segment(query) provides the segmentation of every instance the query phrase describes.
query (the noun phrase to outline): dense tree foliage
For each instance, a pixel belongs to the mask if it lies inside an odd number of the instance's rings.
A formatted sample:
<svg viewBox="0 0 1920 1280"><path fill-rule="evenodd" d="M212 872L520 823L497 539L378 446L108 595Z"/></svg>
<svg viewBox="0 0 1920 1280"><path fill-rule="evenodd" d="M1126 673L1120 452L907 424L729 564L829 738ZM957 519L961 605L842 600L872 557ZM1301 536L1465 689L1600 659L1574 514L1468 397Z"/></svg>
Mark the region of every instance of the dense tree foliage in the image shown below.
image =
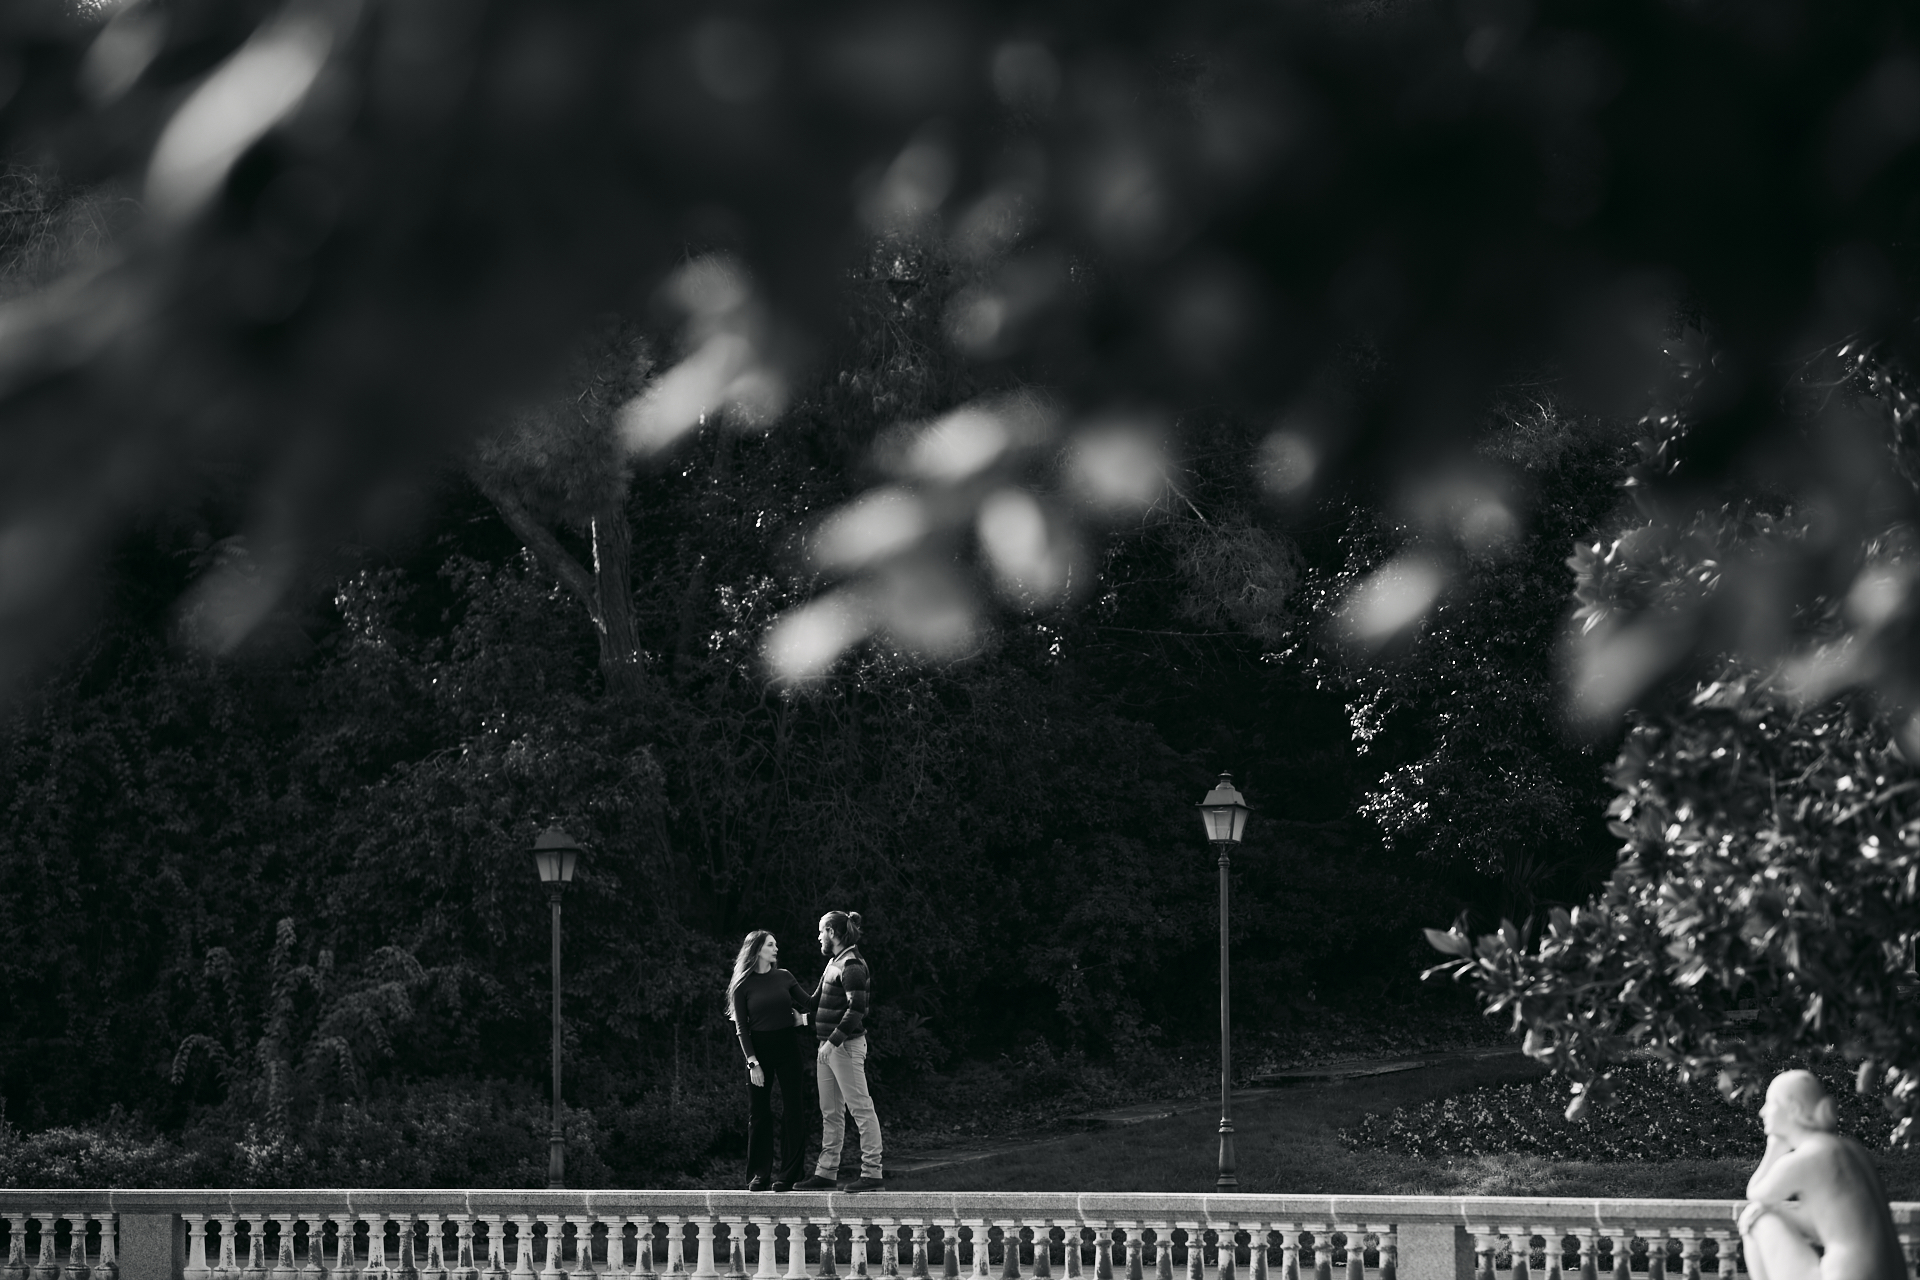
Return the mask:
<svg viewBox="0 0 1920 1280"><path fill-rule="evenodd" d="M1490 1006L1528 1028L1527 1049L1573 1077L1572 1116L1609 1097L1611 1069L1630 1047L1647 1047L1686 1075L1711 1075L1726 1093L1748 1095L1765 1086L1765 1065L1796 1053L1833 1054L1858 1065L1858 1090L1881 1098L1903 1142L1920 1114L1920 1032L1912 1017L1915 939L1920 931L1920 820L1915 818L1914 726L1897 669L1912 651L1912 532L1896 499L1847 513L1826 508L1820 472L1737 491L1717 510L1677 527L1651 502L1627 510L1609 538L1581 546L1573 560L1587 642L1657 667L1690 648L1691 630L1749 658L1695 658L1638 709L1613 771L1612 832L1625 843L1609 886L1582 908L1556 908L1537 936L1508 924L1475 942L1460 928L1431 938L1454 958L1441 967L1475 984ZM1791 398L1852 422L1860 447L1878 446L1887 482L1906 486L1912 399L1897 368L1843 350L1787 389ZM1850 586L1777 629L1763 596L1784 591L1791 546L1839 563ZM1637 468L1641 476L1673 466L1672 444L1694 428L1682 399L1649 413ZM1727 1015L1743 1007L1757 1012L1735 1023Z"/></svg>

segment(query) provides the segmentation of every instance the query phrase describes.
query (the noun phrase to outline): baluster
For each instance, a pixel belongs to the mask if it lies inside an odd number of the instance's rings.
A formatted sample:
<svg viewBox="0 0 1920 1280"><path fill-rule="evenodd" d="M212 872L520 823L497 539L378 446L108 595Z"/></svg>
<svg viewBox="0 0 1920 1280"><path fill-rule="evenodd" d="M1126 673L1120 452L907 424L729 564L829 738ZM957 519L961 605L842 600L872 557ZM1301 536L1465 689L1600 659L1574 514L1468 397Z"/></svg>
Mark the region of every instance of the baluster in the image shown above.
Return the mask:
<svg viewBox="0 0 1920 1280"><path fill-rule="evenodd" d="M651 1218L622 1215L617 1220L618 1226L609 1224L608 1235L609 1263L613 1261L617 1241L620 1266L615 1271L616 1280L639 1280L652 1275L652 1261L650 1245L652 1234ZM633 1256L630 1263L627 1259L627 1226L633 1227Z"/></svg>
<svg viewBox="0 0 1920 1280"><path fill-rule="evenodd" d="M1347 1258L1345 1274L1347 1280L1366 1280L1365 1247L1366 1228L1364 1222L1341 1227L1344 1238Z"/></svg>
<svg viewBox="0 0 1920 1280"><path fill-rule="evenodd" d="M684 1259L685 1244L685 1231L688 1221L685 1217L675 1217L669 1221L669 1229L666 1236L667 1252L665 1275L676 1280L689 1274Z"/></svg>
<svg viewBox="0 0 1920 1280"><path fill-rule="evenodd" d="M420 1280L419 1255L417 1240L420 1220L417 1215L409 1213L403 1218L396 1218L392 1220L396 1230L396 1252L395 1275L403 1280Z"/></svg>
<svg viewBox="0 0 1920 1280"><path fill-rule="evenodd" d="M1003 1257L1000 1280L1020 1280L1021 1275L1020 1262L1020 1225L1013 1221L1002 1221L1000 1225L1003 1233Z"/></svg>
<svg viewBox="0 0 1920 1280"><path fill-rule="evenodd" d="M1032 1225L1032 1263L1030 1273L1032 1280L1051 1280L1051 1251L1053 1223L1051 1219L1042 1219Z"/></svg>
<svg viewBox="0 0 1920 1280"><path fill-rule="evenodd" d="M118 1280L117 1251L117 1215L110 1213L94 1219L100 1224L98 1261L93 1270L93 1280Z"/></svg>
<svg viewBox="0 0 1920 1280"><path fill-rule="evenodd" d="M1186 1280L1205 1280L1204 1241L1201 1224L1195 1222L1180 1222L1175 1225L1185 1233L1185 1262Z"/></svg>
<svg viewBox="0 0 1920 1280"><path fill-rule="evenodd" d="M40 1247L37 1262L30 1272L30 1280L59 1280L60 1266L56 1254L57 1217L40 1218Z"/></svg>
<svg viewBox="0 0 1920 1280"><path fill-rule="evenodd" d="M1144 1280L1144 1224L1137 1222L1131 1222L1122 1225L1127 1234L1126 1245L1127 1254L1126 1280Z"/></svg>
<svg viewBox="0 0 1920 1280"><path fill-rule="evenodd" d="M442 1214L429 1214L423 1220L426 1227L426 1252L424 1260L419 1262L419 1280L451 1280L446 1262L445 1240L447 1220Z"/></svg>
<svg viewBox="0 0 1920 1280"><path fill-rule="evenodd" d="M1282 1266L1281 1280L1301 1280L1300 1265L1300 1239L1301 1228L1299 1223L1287 1223L1282 1225L1281 1234Z"/></svg>
<svg viewBox="0 0 1920 1280"><path fill-rule="evenodd" d="M538 1227L542 1231L543 1251L540 1268L537 1273L539 1280L565 1280L560 1266L563 1243L563 1219L555 1215L543 1215L538 1216Z"/></svg>
<svg viewBox="0 0 1920 1280"><path fill-rule="evenodd" d="M1397 1280L1398 1254L1397 1226L1391 1225L1380 1233L1379 1280Z"/></svg>
<svg viewBox="0 0 1920 1280"><path fill-rule="evenodd" d="M1510 1245L1512 1261L1511 1280L1529 1280L1529 1267L1531 1248L1531 1236L1527 1228L1511 1227L1505 1233Z"/></svg>
<svg viewBox="0 0 1920 1280"><path fill-rule="evenodd" d="M25 1258L25 1243L26 1219L22 1218L7 1219L11 1229L7 1261L0 1269L0 1280L27 1280L29 1272Z"/></svg>
<svg viewBox="0 0 1920 1280"><path fill-rule="evenodd" d="M790 1225L788 1280L807 1280L812 1275L833 1276L831 1224L824 1220L815 1227L818 1237L819 1266L826 1268L815 1273L808 1272L806 1259L808 1218L798 1215Z"/></svg>
<svg viewBox="0 0 1920 1280"><path fill-rule="evenodd" d="M295 1219L291 1214L278 1214L269 1219L276 1229L275 1236L274 1264L269 1273L269 1280L298 1280L299 1275L294 1251Z"/></svg>
<svg viewBox="0 0 1920 1280"><path fill-rule="evenodd" d="M1597 1280L1598 1232L1591 1228L1582 1228L1577 1231L1578 1252L1580 1260L1579 1274L1580 1280Z"/></svg>
<svg viewBox="0 0 1920 1280"><path fill-rule="evenodd" d="M1612 1249L1611 1255L1612 1261L1611 1275L1613 1280L1631 1280L1631 1237L1617 1230L1611 1239Z"/></svg>
<svg viewBox="0 0 1920 1280"><path fill-rule="evenodd" d="M307 1250L305 1262L300 1269L300 1280L330 1280L329 1271L326 1265L324 1229L329 1219L323 1216L308 1216L307 1221Z"/></svg>
<svg viewBox="0 0 1920 1280"><path fill-rule="evenodd" d="M1546 1272L1546 1280L1563 1280L1563 1268L1565 1249L1565 1232L1559 1228L1554 1226L1535 1227L1534 1232L1542 1237L1544 1249L1542 1262Z"/></svg>
<svg viewBox="0 0 1920 1280"><path fill-rule="evenodd" d="M819 1226L818 1255L820 1280L836 1280L838 1273L837 1249L840 1220L831 1216Z"/></svg>
<svg viewBox="0 0 1920 1280"><path fill-rule="evenodd" d="M915 1221L912 1227L913 1260L910 1273L914 1280L930 1280L929 1249L930 1226L925 1220Z"/></svg>
<svg viewBox="0 0 1920 1280"><path fill-rule="evenodd" d="M991 1224L983 1219L971 1224L971 1274L978 1280L989 1280L991 1274L990 1265L990 1240Z"/></svg>
<svg viewBox="0 0 1920 1280"><path fill-rule="evenodd" d="M1646 1280L1665 1280L1667 1268L1666 1234L1657 1231L1654 1235L1645 1238L1647 1257L1648 1262Z"/></svg>
<svg viewBox="0 0 1920 1280"><path fill-rule="evenodd" d="M1110 1221L1099 1225L1096 1229L1095 1256L1095 1280L1113 1280L1113 1251L1112 1226Z"/></svg>
<svg viewBox="0 0 1920 1280"><path fill-rule="evenodd" d="M362 1220L358 1215L349 1214L347 1218L336 1224L336 1238L334 1280L355 1280L360 1273L358 1254L358 1235Z"/></svg>
<svg viewBox="0 0 1920 1280"><path fill-rule="evenodd" d="M605 1243L605 1275L611 1280L633 1280L639 1265L637 1251L630 1265L627 1256L627 1227L632 1220L629 1215L607 1216L602 1221ZM636 1242L639 1236L636 1228Z"/></svg>
<svg viewBox="0 0 1920 1280"><path fill-rule="evenodd" d="M1268 1247L1268 1225L1263 1223L1249 1228L1249 1255L1248 1264L1249 1280L1269 1280L1267 1251Z"/></svg>
<svg viewBox="0 0 1920 1280"><path fill-rule="evenodd" d="M216 1280L240 1280L242 1268L237 1255L237 1217L231 1214L224 1214L217 1217L221 1230L220 1250L218 1264L215 1269Z"/></svg>
<svg viewBox="0 0 1920 1280"><path fill-rule="evenodd" d="M453 1255L451 1264L447 1266L448 1280L478 1280L473 1238L473 1215L460 1213L451 1219L454 1237Z"/></svg>
<svg viewBox="0 0 1920 1280"><path fill-rule="evenodd" d="M1320 1224L1313 1230L1314 1280L1332 1280L1333 1228L1332 1224Z"/></svg>
<svg viewBox="0 0 1920 1280"><path fill-rule="evenodd" d="M1479 1264L1476 1274L1476 1280L1495 1280L1495 1255L1497 1251L1499 1236L1490 1228L1472 1233L1475 1237L1475 1249Z"/></svg>
<svg viewBox="0 0 1920 1280"><path fill-rule="evenodd" d="M881 1261L882 1275L897 1280L900 1275L899 1254L899 1224L897 1219L888 1219L881 1222L882 1257Z"/></svg>
<svg viewBox="0 0 1920 1280"><path fill-rule="evenodd" d="M513 1216L512 1221L515 1228L513 1254L513 1265L509 1274L516 1280L533 1280L536 1274L533 1267L534 1216L522 1214Z"/></svg>
<svg viewBox="0 0 1920 1280"><path fill-rule="evenodd" d="M505 1216L495 1215L484 1220L488 1228L486 1257L482 1274L485 1280L506 1280L507 1275L506 1228L508 1221Z"/></svg>
<svg viewBox="0 0 1920 1280"><path fill-rule="evenodd" d="M747 1274L745 1266L746 1238L747 1219L741 1218L728 1223L729 1241L729 1265L728 1274L729 1280L745 1280Z"/></svg>
<svg viewBox="0 0 1920 1280"><path fill-rule="evenodd" d="M1727 1250L1724 1241L1725 1232L1708 1229L1701 1232L1701 1244L1700 1267L1703 1277L1710 1263L1718 1280L1725 1280L1730 1264L1730 1254Z"/></svg>
<svg viewBox="0 0 1920 1280"><path fill-rule="evenodd" d="M1682 1271L1685 1280L1701 1280L1700 1258L1701 1244L1699 1232L1690 1228L1676 1228L1670 1234L1678 1237L1681 1241Z"/></svg>
<svg viewBox="0 0 1920 1280"><path fill-rule="evenodd" d="M603 1268L598 1261L595 1240L596 1217L575 1215L564 1220L573 1227L573 1236L576 1256L574 1266L567 1272L577 1280L609 1280L608 1272L613 1268L615 1263L610 1245L607 1267Z"/></svg>
<svg viewBox="0 0 1920 1280"><path fill-rule="evenodd" d="M1216 1280L1235 1280L1237 1261L1237 1224L1229 1223L1215 1227Z"/></svg>
<svg viewBox="0 0 1920 1280"><path fill-rule="evenodd" d="M88 1280L91 1269L88 1265L84 1214L76 1213L67 1215L69 1226L69 1242L68 1261L61 1269L62 1280Z"/></svg>
<svg viewBox="0 0 1920 1280"><path fill-rule="evenodd" d="M872 1262L872 1249L875 1241L865 1232L872 1223L872 1219L847 1219L847 1275L852 1276L866 1276L873 1273L867 1268Z"/></svg>
<svg viewBox="0 0 1920 1280"><path fill-rule="evenodd" d="M761 1216L750 1219L757 1233L757 1265L753 1274L756 1280L780 1280L780 1273L777 1269L776 1220L769 1216Z"/></svg>
<svg viewBox="0 0 1920 1280"><path fill-rule="evenodd" d="M942 1280L959 1280L960 1222L956 1219L942 1225L941 1249L941 1272Z"/></svg>
<svg viewBox="0 0 1920 1280"><path fill-rule="evenodd" d="M1063 1250L1063 1280L1082 1280L1082 1253L1083 1241L1081 1233L1083 1228L1077 1219L1064 1229Z"/></svg>

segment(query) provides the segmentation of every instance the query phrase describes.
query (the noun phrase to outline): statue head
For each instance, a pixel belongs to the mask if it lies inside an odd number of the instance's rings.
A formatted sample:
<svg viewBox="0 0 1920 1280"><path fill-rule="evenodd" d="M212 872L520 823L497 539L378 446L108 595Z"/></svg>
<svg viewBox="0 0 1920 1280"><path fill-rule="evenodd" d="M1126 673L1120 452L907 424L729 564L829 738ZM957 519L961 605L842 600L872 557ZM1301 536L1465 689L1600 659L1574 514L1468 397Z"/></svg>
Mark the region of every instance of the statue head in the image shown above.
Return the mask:
<svg viewBox="0 0 1920 1280"><path fill-rule="evenodd" d="M1794 1136L1800 1133L1813 1132L1831 1133L1837 1131L1837 1114L1834 1103L1815 1076L1807 1070L1790 1070L1777 1075L1771 1083L1760 1113L1764 1131L1770 1135Z"/></svg>

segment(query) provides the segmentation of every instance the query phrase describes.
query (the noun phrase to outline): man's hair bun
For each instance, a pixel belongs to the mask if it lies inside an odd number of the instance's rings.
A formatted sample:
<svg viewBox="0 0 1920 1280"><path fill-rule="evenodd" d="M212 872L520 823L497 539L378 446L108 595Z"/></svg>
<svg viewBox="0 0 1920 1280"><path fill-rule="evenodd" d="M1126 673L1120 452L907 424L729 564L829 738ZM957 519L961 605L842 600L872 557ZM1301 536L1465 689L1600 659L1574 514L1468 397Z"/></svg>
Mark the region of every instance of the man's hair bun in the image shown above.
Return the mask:
<svg viewBox="0 0 1920 1280"><path fill-rule="evenodd" d="M859 912L828 911L821 919L821 923L839 936L848 945L857 942L861 934L861 918Z"/></svg>

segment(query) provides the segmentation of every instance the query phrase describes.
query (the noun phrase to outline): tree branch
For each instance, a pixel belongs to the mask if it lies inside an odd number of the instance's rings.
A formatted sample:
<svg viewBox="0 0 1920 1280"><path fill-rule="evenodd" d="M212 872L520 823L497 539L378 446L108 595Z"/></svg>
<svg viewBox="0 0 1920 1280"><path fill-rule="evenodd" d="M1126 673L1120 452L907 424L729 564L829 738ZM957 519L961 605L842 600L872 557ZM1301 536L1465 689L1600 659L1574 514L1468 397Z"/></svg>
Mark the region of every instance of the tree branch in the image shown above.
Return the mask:
<svg viewBox="0 0 1920 1280"><path fill-rule="evenodd" d="M555 536L529 513L524 506L508 494L475 478L475 482L510 527L545 568L554 574L586 607L597 629L604 629L599 601L593 577L581 563L561 545Z"/></svg>

